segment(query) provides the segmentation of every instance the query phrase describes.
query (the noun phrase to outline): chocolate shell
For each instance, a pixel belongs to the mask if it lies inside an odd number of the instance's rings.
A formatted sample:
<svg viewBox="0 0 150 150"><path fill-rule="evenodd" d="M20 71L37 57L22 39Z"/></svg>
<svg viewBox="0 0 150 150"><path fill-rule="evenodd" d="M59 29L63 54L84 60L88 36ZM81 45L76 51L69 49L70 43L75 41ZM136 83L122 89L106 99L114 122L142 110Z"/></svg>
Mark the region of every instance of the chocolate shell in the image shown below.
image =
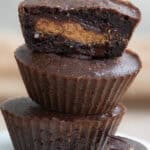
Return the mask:
<svg viewBox="0 0 150 150"><path fill-rule="evenodd" d="M20 4L19 9L19 16L24 37L27 44L30 50L38 52L50 52L62 54L82 54L96 58L111 58L121 56L127 46L133 32L135 28L140 20L141 16L139 9L129 2L120 0L39 0L26 0Z"/></svg>
<svg viewBox="0 0 150 150"><path fill-rule="evenodd" d="M122 117L125 112L125 106L119 105L108 115L98 115L80 116L50 112L45 110L38 105L29 98L18 98L4 103L1 107L1 109L7 125L15 150L59 150L57 149L66 150L93 150L97 149L102 150L106 144L108 139L108 136L114 134Z"/></svg>
<svg viewBox="0 0 150 150"><path fill-rule="evenodd" d="M25 85L29 95L32 99L47 109L54 111L65 113L77 114L81 114L85 115L90 114L104 114L108 113L116 107L120 99L126 91L131 83L135 78L141 68L141 63L139 57L134 53L130 51L125 52L122 57L107 60L107 59L98 60L96 59L90 59L84 56L65 56L48 53L49 54L41 53L35 53L29 50L26 46L22 46L15 52L15 56L23 79Z"/></svg>

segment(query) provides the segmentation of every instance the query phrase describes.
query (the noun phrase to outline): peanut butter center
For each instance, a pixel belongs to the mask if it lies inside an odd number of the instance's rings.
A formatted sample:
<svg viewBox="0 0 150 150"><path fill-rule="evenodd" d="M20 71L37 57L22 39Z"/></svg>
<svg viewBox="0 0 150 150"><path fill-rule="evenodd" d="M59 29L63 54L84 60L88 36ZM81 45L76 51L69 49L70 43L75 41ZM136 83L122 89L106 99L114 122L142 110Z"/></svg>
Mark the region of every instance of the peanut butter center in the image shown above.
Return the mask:
<svg viewBox="0 0 150 150"><path fill-rule="evenodd" d="M79 23L73 22L59 22L42 18L38 20L35 26L36 30L36 31L40 32L44 34L52 34L50 33L57 35L59 34L71 40L85 44L91 44L95 43L100 44L104 44L106 40L106 37L102 34L97 33L93 31L89 31L83 28Z"/></svg>

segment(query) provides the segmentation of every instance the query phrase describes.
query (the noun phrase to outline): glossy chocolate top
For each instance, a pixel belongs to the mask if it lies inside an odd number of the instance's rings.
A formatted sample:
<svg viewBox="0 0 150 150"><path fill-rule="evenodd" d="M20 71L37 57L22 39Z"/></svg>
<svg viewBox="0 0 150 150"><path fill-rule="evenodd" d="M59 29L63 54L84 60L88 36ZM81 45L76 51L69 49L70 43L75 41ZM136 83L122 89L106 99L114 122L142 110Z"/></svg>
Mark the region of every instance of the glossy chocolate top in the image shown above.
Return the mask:
<svg viewBox="0 0 150 150"><path fill-rule="evenodd" d="M66 76L72 78L89 78L87 77L94 78L103 78L122 77L136 73L138 73L141 67L141 63L138 56L132 52L131 51L127 51L122 55L124 56L112 59L103 59L99 60L93 59L89 59L88 60L86 56L80 56L80 58L74 56L70 57L62 56L56 54L48 53L36 53L29 50L25 45L19 48L18 48L16 52L15 51L15 56L17 60L24 64L29 66L33 69L42 73L47 72L49 72L54 75L60 76L60 75L65 77Z"/></svg>
<svg viewBox="0 0 150 150"><path fill-rule="evenodd" d="M118 105L110 114L100 115L96 115L82 116L76 115L78 116L66 114L64 115L60 113L57 113L51 112L40 107L40 105L39 105L34 102L29 98L24 97L22 98L18 98L11 100L8 101L1 104L0 108L4 111L16 116L21 117L30 117L28 118L37 117L44 118L46 117L51 119L52 117L57 118L61 120L70 120L77 119L82 120L80 119L87 120L85 119L96 120L107 119L111 117L115 117L119 115L123 115L125 113L125 109L124 106L120 105Z"/></svg>
<svg viewBox="0 0 150 150"><path fill-rule="evenodd" d="M85 9L89 8L93 8L108 9L115 11L133 18L140 18L140 13L139 9L132 4L128 1L118 0L26 0L20 5L25 6L37 7L37 6L41 7L43 6L53 8L58 8L63 11L63 10L67 11L68 10L80 9L85 8Z"/></svg>

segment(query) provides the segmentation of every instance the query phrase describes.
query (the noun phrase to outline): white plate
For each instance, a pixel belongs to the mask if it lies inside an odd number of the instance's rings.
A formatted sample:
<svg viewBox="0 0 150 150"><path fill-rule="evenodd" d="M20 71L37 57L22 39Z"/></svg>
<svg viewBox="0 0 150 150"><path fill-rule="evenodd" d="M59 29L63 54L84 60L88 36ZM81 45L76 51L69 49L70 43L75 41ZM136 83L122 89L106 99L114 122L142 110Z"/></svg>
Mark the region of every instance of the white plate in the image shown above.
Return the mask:
<svg viewBox="0 0 150 150"><path fill-rule="evenodd" d="M1 132L0 133L0 150L14 150L10 139L9 135L7 131L3 131Z"/></svg>
<svg viewBox="0 0 150 150"><path fill-rule="evenodd" d="M14 150L10 139L9 135L7 131L3 131L1 132L0 133L0 150ZM150 143L140 140L136 138L127 136L123 134L118 134L118 135L132 139L141 143L147 147L148 149L149 150L150 150Z"/></svg>
<svg viewBox="0 0 150 150"><path fill-rule="evenodd" d="M139 139L138 138L129 136L125 134L118 133L117 135L120 136L128 138L138 142L142 144L149 150L150 150L150 143L143 140Z"/></svg>

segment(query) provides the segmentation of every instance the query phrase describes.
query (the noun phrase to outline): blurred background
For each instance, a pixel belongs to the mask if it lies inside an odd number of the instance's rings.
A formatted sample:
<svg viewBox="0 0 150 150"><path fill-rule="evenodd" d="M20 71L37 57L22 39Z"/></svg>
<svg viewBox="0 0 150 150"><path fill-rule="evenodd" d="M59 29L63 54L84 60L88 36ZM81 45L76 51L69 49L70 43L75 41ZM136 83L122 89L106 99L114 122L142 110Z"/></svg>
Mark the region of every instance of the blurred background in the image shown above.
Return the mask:
<svg viewBox="0 0 150 150"><path fill-rule="evenodd" d="M143 68L142 70L126 94L123 98L123 100L128 109L128 111L123 120L120 127L118 132L141 139L146 140L150 142L150 83L150 7L149 9L150 4L150 0L130 0L141 9L142 13L142 20L135 32L128 47L132 49L137 52L140 56L143 62ZM0 0L0 59L0 103L6 99L14 97L27 95L25 89L18 71L13 52L14 52L16 48L24 42L21 32L19 23L18 19L17 8L19 0ZM0 134L3 130L7 130L6 129L1 113L0 115Z"/></svg>

